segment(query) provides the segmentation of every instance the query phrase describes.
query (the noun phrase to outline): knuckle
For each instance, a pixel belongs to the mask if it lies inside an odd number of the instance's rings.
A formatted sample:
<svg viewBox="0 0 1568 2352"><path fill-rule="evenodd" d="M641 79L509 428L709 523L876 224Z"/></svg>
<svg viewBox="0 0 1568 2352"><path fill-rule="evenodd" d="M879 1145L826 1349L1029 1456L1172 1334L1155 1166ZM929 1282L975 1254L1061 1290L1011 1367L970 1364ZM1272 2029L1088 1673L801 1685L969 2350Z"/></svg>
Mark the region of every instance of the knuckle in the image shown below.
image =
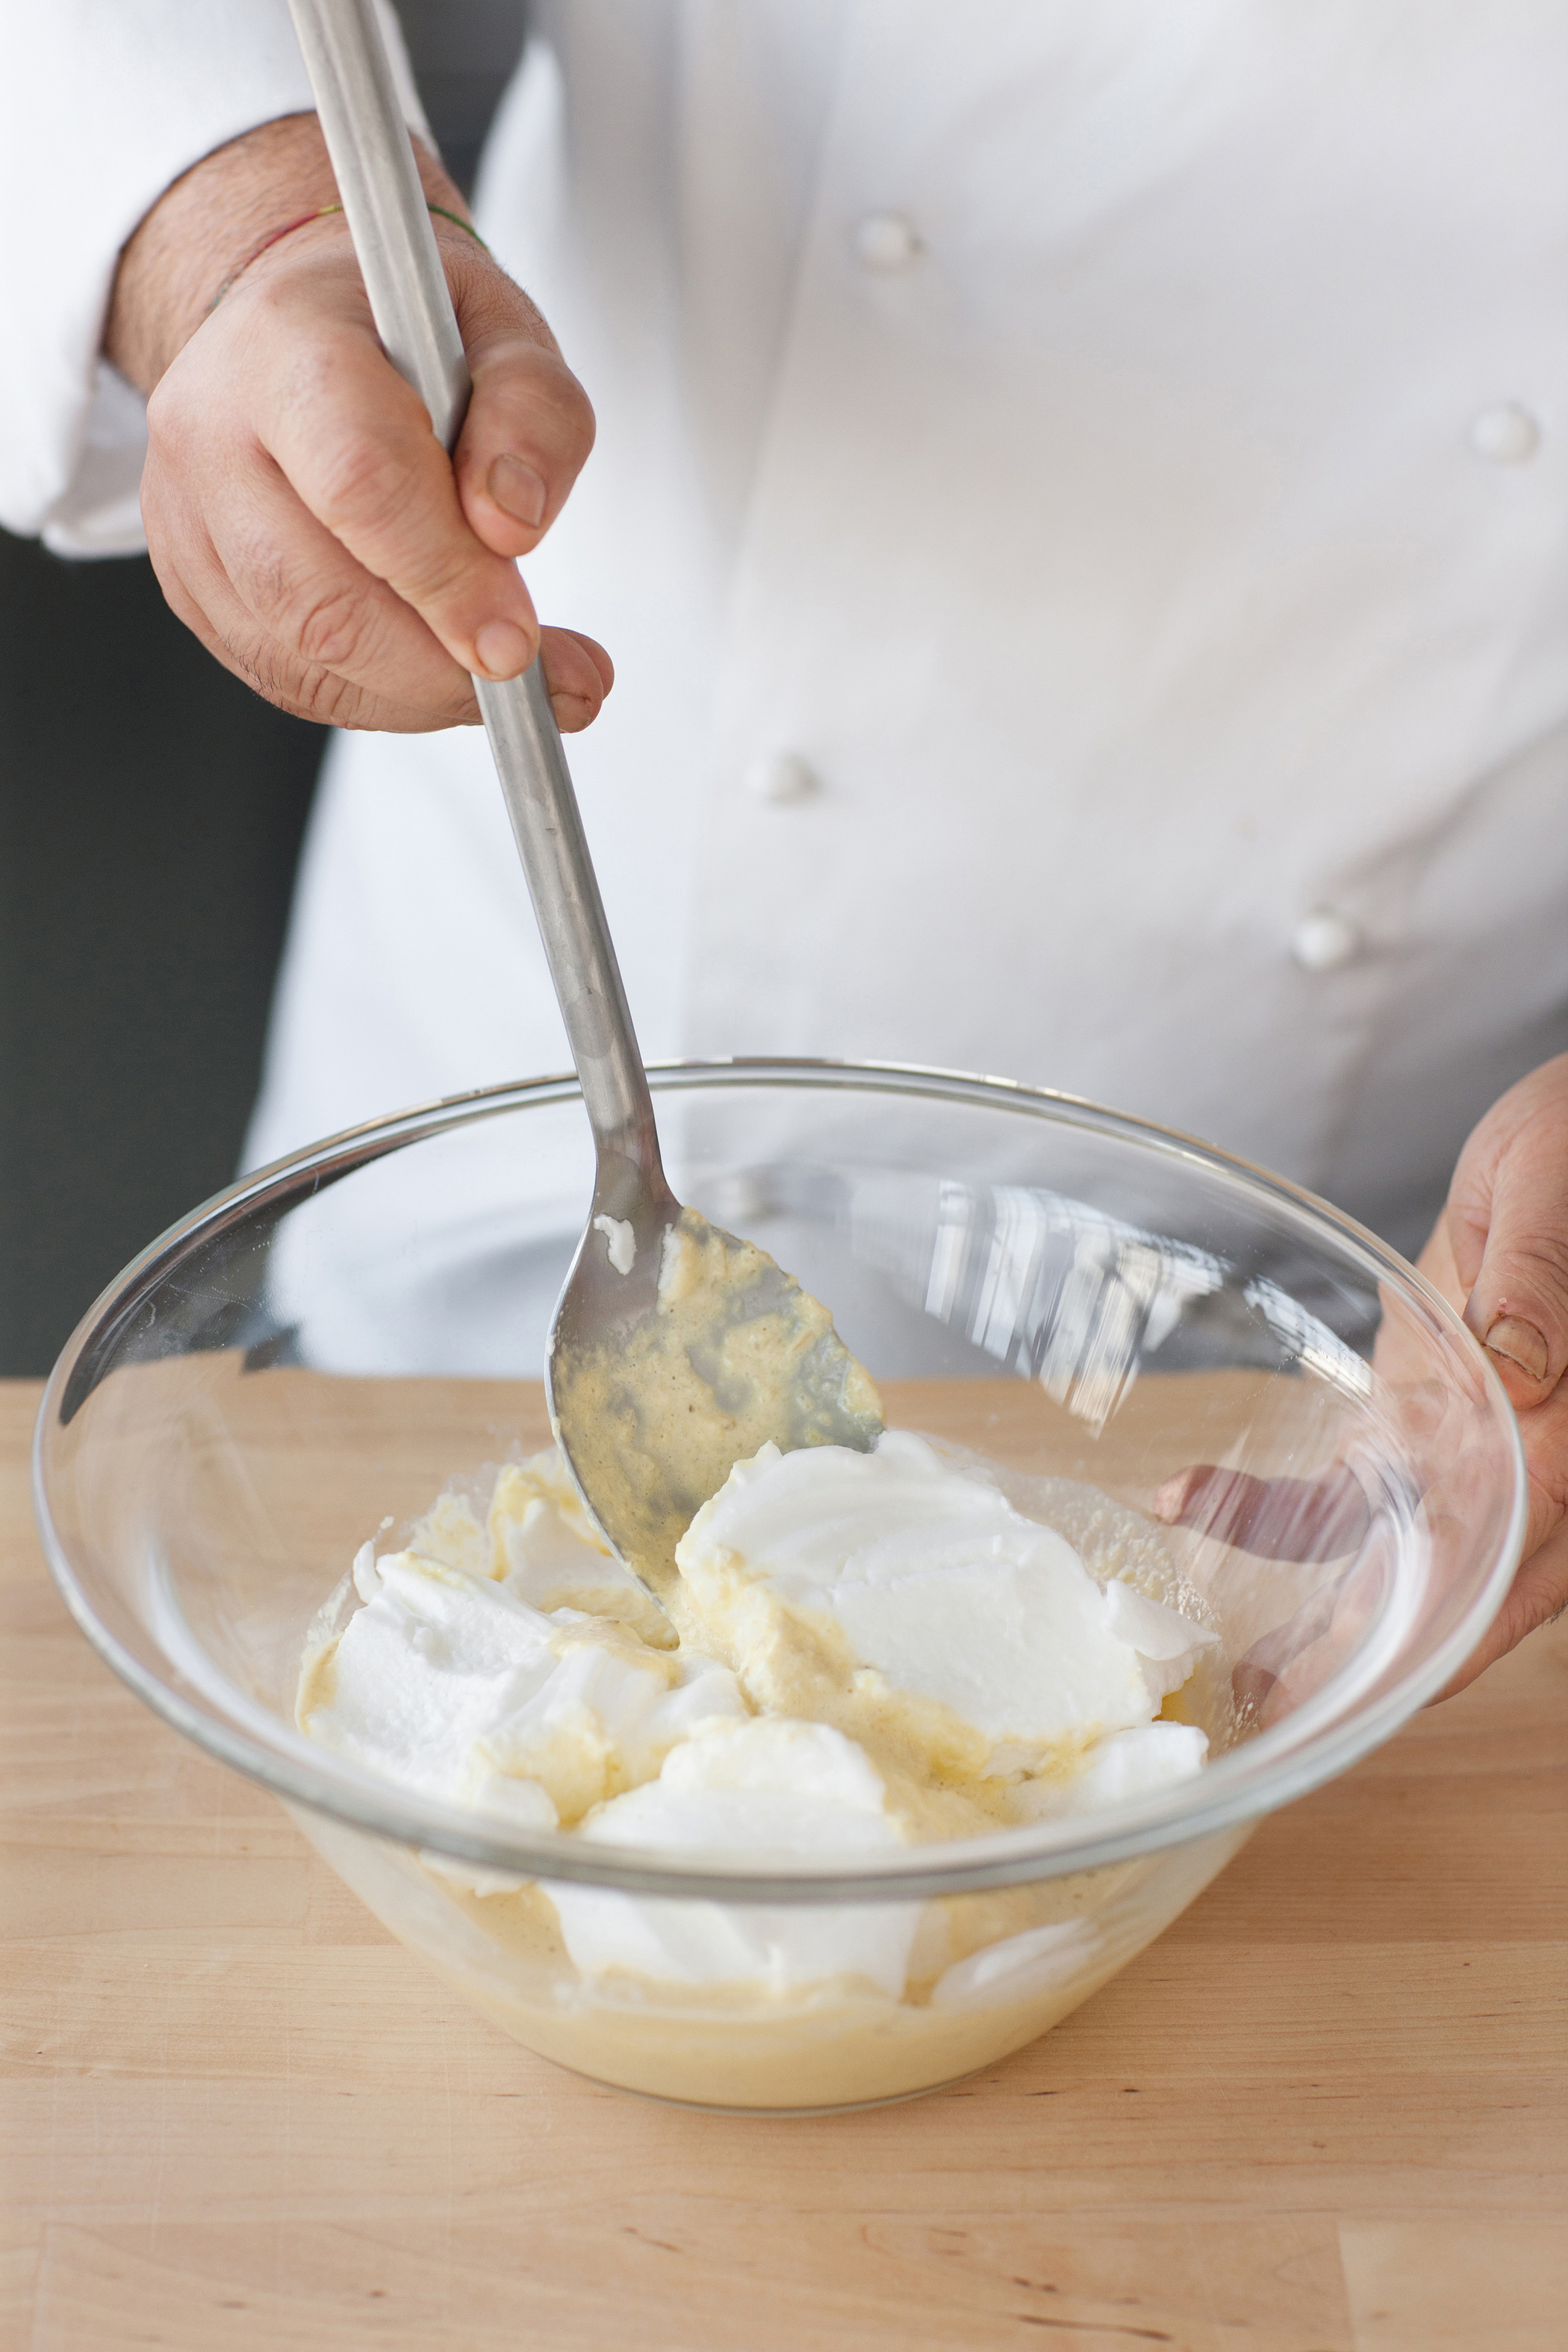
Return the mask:
<svg viewBox="0 0 1568 2352"><path fill-rule="evenodd" d="M487 353L475 357L476 414L487 419L486 435L525 448L535 448L551 462L578 471L594 446L596 431L595 413L582 384L552 349L543 349L532 340L510 334L498 340Z"/></svg>
<svg viewBox="0 0 1568 2352"><path fill-rule="evenodd" d="M591 446L595 427L594 410L580 382L556 355L533 350L510 381L513 398L526 404L546 425L553 440L563 448Z"/></svg>
<svg viewBox="0 0 1568 2352"><path fill-rule="evenodd" d="M563 419L569 451L575 464L580 467L591 453L596 436L596 417L588 398L574 377L570 381L573 396L564 405Z"/></svg>
<svg viewBox="0 0 1568 2352"><path fill-rule="evenodd" d="M321 724L348 730L374 730L383 726L385 720L374 697L353 683L331 673L323 673L319 679L312 678L303 715Z"/></svg>
<svg viewBox="0 0 1568 2352"><path fill-rule="evenodd" d="M405 520L417 494L417 467L409 456L384 443L355 437L339 441L322 452L319 461L318 484L319 513L329 529L381 533Z"/></svg>
<svg viewBox="0 0 1568 2352"><path fill-rule="evenodd" d="M591 454L595 438L594 424L591 416L584 427L579 420L566 419L558 421L549 438L549 463L560 491L577 478Z"/></svg>
<svg viewBox="0 0 1568 2352"><path fill-rule="evenodd" d="M443 604L471 589L479 551L458 524L440 513L417 463L393 451L360 449L330 461L319 482L317 512L329 530L359 552L401 597L421 606Z"/></svg>
<svg viewBox="0 0 1568 2352"><path fill-rule="evenodd" d="M357 707L363 698L359 687L321 664L303 661L295 650L269 635L263 635L242 646L230 641L228 650L249 686L268 703L297 716L326 725L353 724L345 713Z"/></svg>
<svg viewBox="0 0 1568 2352"><path fill-rule="evenodd" d="M301 714L325 725L353 723L345 715L356 708L361 698L359 688L334 671L317 665L310 665L295 682L296 704Z"/></svg>
<svg viewBox="0 0 1568 2352"><path fill-rule="evenodd" d="M224 634L223 644L236 671L255 692L272 706L300 716L296 691L298 666L279 656L279 649L266 637L240 640L231 633Z"/></svg>
<svg viewBox="0 0 1568 2352"><path fill-rule="evenodd" d="M440 608L455 604L473 591L483 561L476 545L461 539L454 543L449 537L413 551L408 561L398 567L396 586L407 599L420 608Z"/></svg>
<svg viewBox="0 0 1568 2352"><path fill-rule="evenodd" d="M321 663L304 663L291 649L268 638L242 652L231 647L237 665L255 690L274 706L312 722L342 730L411 731L465 723L477 717L477 709L466 677L433 709L387 696Z"/></svg>
<svg viewBox="0 0 1568 2352"><path fill-rule="evenodd" d="M200 415L199 404L187 395L186 373L176 361L161 376L146 398L146 418L150 446L178 447L193 431L199 430Z"/></svg>
<svg viewBox="0 0 1568 2352"><path fill-rule="evenodd" d="M596 435L596 420L592 407L575 379L568 375L551 404L553 436L563 459L574 473L579 471L593 449Z"/></svg>
<svg viewBox="0 0 1568 2352"><path fill-rule="evenodd" d="M309 596L291 612L289 633L299 656L308 668L333 674L360 667L374 656L377 622L371 599L355 583L331 586Z"/></svg>
<svg viewBox="0 0 1568 2352"><path fill-rule="evenodd" d="M170 372L166 372L148 394L146 402L146 419L149 452L154 455L165 447L177 435L179 415L177 396L171 385Z"/></svg>
<svg viewBox="0 0 1568 2352"><path fill-rule="evenodd" d="M292 711L298 710L299 666L270 639L263 636L239 643L230 635L225 641L239 672L255 691L273 705Z"/></svg>
<svg viewBox="0 0 1568 2352"><path fill-rule="evenodd" d="M1500 1273L1505 1287L1526 1288L1539 1295L1544 1303L1568 1318L1568 1235L1537 1234L1515 1241L1504 1253Z"/></svg>

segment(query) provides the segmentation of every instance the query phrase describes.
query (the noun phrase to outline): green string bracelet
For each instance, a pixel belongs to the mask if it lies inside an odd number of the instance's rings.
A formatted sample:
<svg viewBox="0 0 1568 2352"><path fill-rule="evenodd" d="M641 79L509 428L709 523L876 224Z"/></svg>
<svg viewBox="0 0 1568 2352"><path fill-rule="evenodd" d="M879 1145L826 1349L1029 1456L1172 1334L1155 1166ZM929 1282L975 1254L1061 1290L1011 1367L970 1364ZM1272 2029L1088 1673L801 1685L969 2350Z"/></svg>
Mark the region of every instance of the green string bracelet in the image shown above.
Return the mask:
<svg viewBox="0 0 1568 2352"><path fill-rule="evenodd" d="M249 268L270 247L300 228L323 217L341 214L343 208L341 203L333 203L308 211L273 232L258 245L221 284L208 307L206 315L210 315ZM489 254L489 247L470 223L447 208L427 202L426 210L462 229Z"/></svg>
<svg viewBox="0 0 1568 2352"><path fill-rule="evenodd" d="M489 253L490 248L469 222L441 205L427 203L427 210L461 228Z"/></svg>

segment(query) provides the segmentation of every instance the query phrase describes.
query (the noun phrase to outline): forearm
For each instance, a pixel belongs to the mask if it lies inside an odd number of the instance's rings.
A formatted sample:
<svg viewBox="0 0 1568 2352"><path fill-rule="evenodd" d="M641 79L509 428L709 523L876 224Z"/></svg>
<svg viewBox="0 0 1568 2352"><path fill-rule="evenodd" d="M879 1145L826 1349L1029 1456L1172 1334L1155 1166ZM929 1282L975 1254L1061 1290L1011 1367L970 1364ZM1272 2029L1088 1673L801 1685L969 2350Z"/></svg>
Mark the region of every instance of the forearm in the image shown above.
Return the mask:
<svg viewBox="0 0 1568 2352"><path fill-rule="evenodd" d="M339 193L315 114L296 114L266 123L209 154L172 184L144 217L121 253L104 336L104 353L142 392L149 394L207 315L220 289L273 233L317 208L337 204ZM428 200L467 218L464 199L437 160L416 136L415 150ZM340 215L295 229L294 238L342 239L347 233Z"/></svg>

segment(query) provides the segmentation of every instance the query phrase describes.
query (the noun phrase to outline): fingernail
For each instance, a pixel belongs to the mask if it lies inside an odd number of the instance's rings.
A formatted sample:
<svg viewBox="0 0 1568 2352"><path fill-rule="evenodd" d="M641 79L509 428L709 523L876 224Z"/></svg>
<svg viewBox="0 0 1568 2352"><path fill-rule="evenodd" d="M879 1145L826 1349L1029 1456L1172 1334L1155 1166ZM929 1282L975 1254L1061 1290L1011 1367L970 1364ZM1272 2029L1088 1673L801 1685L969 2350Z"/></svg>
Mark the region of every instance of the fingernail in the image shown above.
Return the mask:
<svg viewBox="0 0 1568 2352"><path fill-rule="evenodd" d="M1505 1315L1496 1319L1486 1334L1485 1344L1489 1351L1512 1362L1535 1381L1543 1381L1548 1373L1549 1352L1545 1339L1536 1328L1516 1317Z"/></svg>
<svg viewBox="0 0 1568 2352"><path fill-rule="evenodd" d="M1152 1516L1165 1524L1173 1524L1179 1519L1192 1482L1190 1471L1184 1470L1169 1477L1157 1489L1151 1502Z"/></svg>
<svg viewBox="0 0 1568 2352"><path fill-rule="evenodd" d="M479 629L475 640L475 652L479 669L489 678L500 680L519 676L528 666L531 658L531 643L523 631L517 624L505 620L494 620Z"/></svg>
<svg viewBox="0 0 1568 2352"><path fill-rule="evenodd" d="M542 522L547 501L547 489L543 479L531 468L518 458L504 454L494 460L489 473L487 487L492 500L515 520L531 527Z"/></svg>

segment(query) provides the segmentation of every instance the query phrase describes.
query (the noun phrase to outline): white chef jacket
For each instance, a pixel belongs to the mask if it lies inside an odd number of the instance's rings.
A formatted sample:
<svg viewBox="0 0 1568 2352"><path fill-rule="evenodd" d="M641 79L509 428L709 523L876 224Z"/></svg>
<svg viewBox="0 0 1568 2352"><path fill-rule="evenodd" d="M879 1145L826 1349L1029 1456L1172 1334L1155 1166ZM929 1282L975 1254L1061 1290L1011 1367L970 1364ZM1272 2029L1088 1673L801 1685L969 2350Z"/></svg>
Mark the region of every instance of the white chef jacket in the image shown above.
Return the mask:
<svg viewBox="0 0 1568 2352"><path fill-rule="evenodd" d="M476 205L484 235L542 307L598 412L599 443L563 517L525 571L542 615L602 637L618 665L616 695L570 756L646 1054L828 1054L983 1068L1082 1093L1203 1134L1323 1192L1410 1250L1420 1244L1468 1129L1504 1087L1568 1039L1568 12L1535 0L540 0L528 52L494 128ZM378 1109L567 1064L566 1048L481 735L337 739L307 849L250 1156L258 1160ZM144 54L130 37L84 106L110 194L76 204L3 377L0 516L68 550L122 544L136 420L91 360L115 246L171 171L246 125L305 103L280 0L56 0L55 23L159 25ZM25 99L13 144L52 138L49 106Z"/></svg>

